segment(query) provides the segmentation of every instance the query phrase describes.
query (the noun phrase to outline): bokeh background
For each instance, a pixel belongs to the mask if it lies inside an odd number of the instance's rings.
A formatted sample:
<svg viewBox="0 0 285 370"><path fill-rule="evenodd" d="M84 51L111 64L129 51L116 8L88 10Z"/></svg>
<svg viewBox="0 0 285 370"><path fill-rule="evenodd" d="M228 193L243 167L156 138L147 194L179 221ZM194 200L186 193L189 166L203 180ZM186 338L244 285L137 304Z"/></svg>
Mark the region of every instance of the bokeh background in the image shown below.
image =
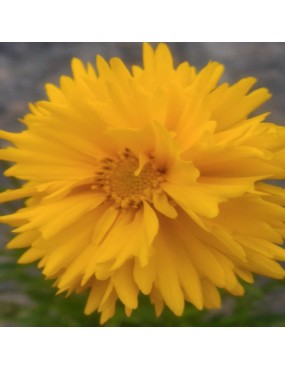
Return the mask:
<svg viewBox="0 0 285 370"><path fill-rule="evenodd" d="M84 61L94 62L96 55L100 54L107 59L116 56L121 57L128 66L141 63L142 45L138 43L0 43L0 128L9 131L22 131L22 124L17 121L28 111L28 103L46 98L44 86L47 82L58 84L61 74L70 75L70 62L73 57L78 57ZM46 281L34 265L17 265L16 261L20 254L16 251L6 251L5 246L11 235L9 228L0 225L0 326L97 326L99 322L99 315L84 316L83 312L86 296L72 296L66 299L63 295L56 296L51 281ZM138 310L134 312L131 318L126 318L120 304L115 317L105 325L114 326L285 326L285 281L274 281L264 278L257 277L254 285L245 285L246 293L244 297L235 298L223 293L223 306L221 310L215 310L199 312L190 306L186 307L185 314L178 319L166 309L160 318L155 317L153 308L145 297L141 297L141 303ZM226 68L223 79L232 83L243 77L254 76L258 79L256 87L267 86L273 95L272 99L259 109L260 112L271 112L270 121L285 126L285 43L168 43L172 51L176 64L188 60L198 68L202 68L210 60L216 60L224 64ZM6 164L1 162L0 190L17 186L15 179L5 178L2 174ZM19 203L0 205L1 214L6 214L16 209Z"/></svg>

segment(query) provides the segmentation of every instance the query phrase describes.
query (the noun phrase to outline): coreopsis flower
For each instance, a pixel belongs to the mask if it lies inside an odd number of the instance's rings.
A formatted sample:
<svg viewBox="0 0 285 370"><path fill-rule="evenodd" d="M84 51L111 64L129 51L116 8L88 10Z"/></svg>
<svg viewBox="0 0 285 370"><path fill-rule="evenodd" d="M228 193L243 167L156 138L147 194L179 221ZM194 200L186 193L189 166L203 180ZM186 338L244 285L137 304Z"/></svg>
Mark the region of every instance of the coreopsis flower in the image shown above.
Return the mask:
<svg viewBox="0 0 285 370"><path fill-rule="evenodd" d="M27 263L39 260L38 266L46 277L54 280L59 292L74 292L90 291L85 310L86 315L96 310L101 313L101 324L113 316L118 298L123 303L127 315L137 308L139 293L149 296L157 315L161 313L165 304L177 315L182 315L186 301L200 310L204 308L219 308L221 304L219 289L224 289L237 297L245 292L240 281L253 282L253 273L281 280L285 273L277 260L285 260L285 250L281 247L285 234L285 191L279 187L268 184L267 179L281 179L285 177L285 128L266 121L267 114L252 116L252 112L270 97L269 90L262 88L249 92L256 80L249 76L232 85L226 83L218 84L224 68L220 63L211 62L199 72L186 61L175 68L170 51L165 44L159 44L155 50L146 43L143 48L143 67L133 66L131 72L119 58L113 58L108 62L98 55L95 69L90 63L86 67L78 58L72 61L73 78L62 76L59 87L50 84L46 86L48 101L42 101L30 106L31 113L27 114L22 121L26 127L19 133L0 132L0 136L14 145L1 149L0 158L15 163L4 174L25 181L19 189L5 191L0 196L1 202L27 197L24 207L12 214L1 217L1 221L13 226L16 235L7 248L28 248L18 262Z"/></svg>

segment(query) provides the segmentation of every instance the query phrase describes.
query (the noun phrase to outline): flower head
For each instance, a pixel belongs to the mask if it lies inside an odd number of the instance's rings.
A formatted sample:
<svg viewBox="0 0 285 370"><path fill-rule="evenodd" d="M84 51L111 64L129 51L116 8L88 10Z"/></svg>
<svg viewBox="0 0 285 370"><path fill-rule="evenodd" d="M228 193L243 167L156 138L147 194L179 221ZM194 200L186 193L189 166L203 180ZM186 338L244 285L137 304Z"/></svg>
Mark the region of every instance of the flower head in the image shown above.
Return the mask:
<svg viewBox="0 0 285 370"><path fill-rule="evenodd" d="M13 226L16 235L7 248L28 248L20 259L19 263L28 263L39 260L38 266L46 277L54 279L59 292L90 291L85 312L100 311L102 324L112 316L118 299L124 304L127 316L137 307L139 292L149 296L159 316L165 303L177 316L183 313L185 301L193 304L197 309L221 307L219 287L235 295L243 295L240 279L253 283L252 272L281 280L285 273L276 260L285 260L285 252L281 247L285 234L285 191L264 181L285 178L285 128L266 121L267 114L248 116L271 96L265 87L249 92L256 80L251 77L243 79L233 85L218 82L223 72L223 65L212 61L198 73L187 61L174 68L171 54L166 45L160 43L155 50L149 44L144 44L142 68L134 65L130 72L119 58L112 58L109 63L97 56L96 69L89 63L86 68L78 58L72 61L73 78L62 76L59 87L48 84L46 88L49 100L30 105L31 112L22 120L26 127L21 133L0 132L0 136L14 145L0 150L0 159L15 162L4 174L24 180L23 186L15 190L8 190L0 194L1 202L27 197L25 207L10 215L2 216L0 220Z"/></svg>

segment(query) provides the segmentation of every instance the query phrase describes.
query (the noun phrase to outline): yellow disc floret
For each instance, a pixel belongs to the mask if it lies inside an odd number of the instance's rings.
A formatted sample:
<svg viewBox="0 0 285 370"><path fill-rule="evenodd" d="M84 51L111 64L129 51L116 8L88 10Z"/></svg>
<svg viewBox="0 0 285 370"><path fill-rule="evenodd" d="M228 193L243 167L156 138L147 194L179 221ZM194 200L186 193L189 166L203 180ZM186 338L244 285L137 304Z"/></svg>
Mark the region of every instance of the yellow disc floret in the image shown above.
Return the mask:
<svg viewBox="0 0 285 370"><path fill-rule="evenodd" d="M98 170L96 173L94 189L103 191L107 194L109 198L113 200L116 208L139 208L143 201L152 202L152 197L154 192L161 192L160 185L164 180L161 171L156 168L155 162L151 159L139 170L139 161L135 155L128 149L125 149L118 157L112 158L105 158L100 161Z"/></svg>

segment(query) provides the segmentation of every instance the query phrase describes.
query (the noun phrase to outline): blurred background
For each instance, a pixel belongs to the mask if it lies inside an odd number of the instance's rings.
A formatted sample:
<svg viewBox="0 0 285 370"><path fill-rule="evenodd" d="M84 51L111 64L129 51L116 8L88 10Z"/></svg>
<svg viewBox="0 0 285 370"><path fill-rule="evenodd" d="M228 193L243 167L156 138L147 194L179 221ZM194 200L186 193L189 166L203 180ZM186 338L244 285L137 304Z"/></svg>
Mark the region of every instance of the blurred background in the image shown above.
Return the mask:
<svg viewBox="0 0 285 370"><path fill-rule="evenodd" d="M142 45L138 43L0 43L0 128L9 131L22 131L22 125L17 121L28 112L28 103L46 98L44 86L47 82L57 84L61 75L70 75L70 62L72 57L77 57L85 61L94 62L96 55L100 54L107 59L116 56L122 58L128 66L141 63ZM52 282L44 280L35 265L17 265L16 261L21 253L6 250L5 246L10 237L10 230L0 224L0 326L97 326L99 321L98 315L84 316L83 311L86 299L86 295L79 296L73 295L65 300L64 295L55 296L55 290L52 286ZM155 317L153 308L145 297L141 297L141 303L138 310L130 318L126 318L120 304L114 318L106 324L110 326L285 326L285 286L283 281L274 281L256 277L255 285L245 285L246 293L244 297L235 298L223 294L223 308L218 311L212 310L199 312L190 306L186 306L185 314L179 319L166 309L160 318ZM272 99L260 108L260 112L271 112L269 121L285 126L285 43L168 43L173 53L176 65L186 60L198 68L202 68L210 60L215 60L224 64L226 68L223 80L232 83L244 77L253 76L258 79L257 87L267 87L273 95ZM16 187L15 179L5 178L2 174L6 164L1 162L0 190ZM0 205L1 216L17 209L17 203Z"/></svg>

